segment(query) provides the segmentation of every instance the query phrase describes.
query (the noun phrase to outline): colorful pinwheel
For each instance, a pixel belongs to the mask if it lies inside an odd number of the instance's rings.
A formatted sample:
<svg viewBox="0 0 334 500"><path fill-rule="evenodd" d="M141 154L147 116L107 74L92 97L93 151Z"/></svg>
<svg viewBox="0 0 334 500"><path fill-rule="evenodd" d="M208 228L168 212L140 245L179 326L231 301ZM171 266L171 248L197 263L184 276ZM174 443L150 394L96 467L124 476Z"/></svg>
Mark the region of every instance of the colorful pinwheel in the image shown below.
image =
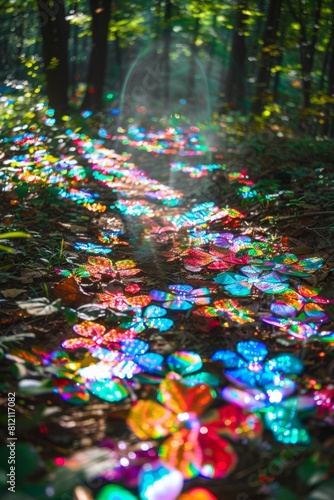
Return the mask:
<svg viewBox="0 0 334 500"><path fill-rule="evenodd" d="M323 266L324 261L319 257L306 258L299 260L296 255L292 254L286 254L273 257L260 266L257 264L258 267L261 267L265 270L271 270L281 274L289 276L308 277L317 270Z"/></svg>
<svg viewBox="0 0 334 500"><path fill-rule="evenodd" d="M164 317L167 311L163 308L151 305L144 309L141 307L134 307L135 315L132 319L131 323L125 323L121 325L126 331L135 335L142 332L146 329L152 328L157 329L160 331L165 331L173 326L173 320Z"/></svg>
<svg viewBox="0 0 334 500"><path fill-rule="evenodd" d="M325 303L330 301L318 297L317 290L303 286L298 286L299 293L289 289L280 296L280 300L273 302L270 307L271 311L275 316L270 315L266 316L261 316L261 320L267 323L278 327L297 339L306 340L318 334L318 324L328 321L329 318L322 307L315 302Z"/></svg>
<svg viewBox="0 0 334 500"><path fill-rule="evenodd" d="M256 341L244 341L238 343L236 346L237 353L229 350L220 350L214 353L212 357L214 361L221 360L224 365L226 377L235 383L244 387L259 388L265 391L269 398L269 402L277 402L281 401L283 397L294 392L296 385L291 379L285 377L284 375L299 374L303 371L304 367L303 363L296 357L288 353L284 354L280 354L266 361L264 361L267 356L268 351L264 343Z"/></svg>
<svg viewBox="0 0 334 500"><path fill-rule="evenodd" d="M135 262L131 260L125 260L114 262L107 258L103 257L92 257L92 256L88 258L88 263L84 267L86 271L91 276L98 279L105 277L111 278L132 276L137 274L142 271L136 268Z"/></svg>
<svg viewBox="0 0 334 500"><path fill-rule="evenodd" d="M96 296L100 304L106 308L115 309L119 311L128 311L132 310L137 307L144 307L149 305L152 299L149 295L129 295L129 293L125 293L131 288L131 285L125 288L124 292L117 290L115 292L111 292L107 291L103 293L97 293Z"/></svg>
<svg viewBox="0 0 334 500"><path fill-rule="evenodd" d="M256 321L252 317L254 313L250 310L243 307L238 300L226 299L221 299L223 300L214 301L213 306L209 306L200 308L196 310L193 314L206 317L207 318L212 318L217 317L225 319L229 322L234 323L243 324Z"/></svg>
<svg viewBox="0 0 334 500"><path fill-rule="evenodd" d="M204 383L211 386L218 386L220 381L218 377L212 373L200 371L203 365L201 357L197 353L185 351L176 351L165 359L161 356L157 354L149 353L150 357L146 359L144 355L137 362L142 371L137 377L141 382L150 383L160 383L165 376L176 379L188 386L192 386Z"/></svg>
<svg viewBox="0 0 334 500"><path fill-rule="evenodd" d="M240 259L236 258L234 254L227 254L220 252L212 247L208 252L202 251L204 250L192 249L188 250L183 260L185 264L185 268L190 271L194 272L198 272L202 271L206 267L210 270L224 270L229 268L236 264L246 264L248 259L245 257Z"/></svg>
<svg viewBox="0 0 334 500"><path fill-rule="evenodd" d="M232 273L230 272L221 273L213 280L217 283L223 285L224 288L233 295L238 296L244 296L251 295L253 286L254 287L265 293L272 294L285 292L289 287L288 283L284 283L288 278L284 276L280 276L275 272L263 273L261 268L253 266L246 266L239 269L243 274Z"/></svg>
<svg viewBox="0 0 334 500"><path fill-rule="evenodd" d="M219 436L226 433L231 439L238 439L244 437L252 438L261 435L261 420L253 414L246 414L237 407L230 405L208 413L205 417L201 417L205 409L214 399L212 391L207 385L203 384L188 388L178 381L170 379L166 379L161 383L159 393L159 400L161 404L147 400L140 400L133 407L128 415L127 422L132 431L142 440L166 438L160 446L159 455L163 460L180 471L184 478L190 478L200 475L207 477L223 477L231 471L237 462L237 458L230 444Z"/></svg>
<svg viewBox="0 0 334 500"><path fill-rule="evenodd" d="M187 285L177 284L168 286L171 293L155 290L153 290L149 293L153 300L163 302L163 306L168 309L183 310L187 310L192 308L193 304L200 305L205 305L209 304L211 300L208 296L211 292L208 288L201 288L195 289L191 286Z"/></svg>
<svg viewBox="0 0 334 500"><path fill-rule="evenodd" d="M111 342L115 342L127 338L131 338L131 335L120 328L107 331L105 326L93 321L85 321L72 327L74 331L78 336L78 337L67 339L62 342L62 347L66 349L89 348L103 345L107 345Z"/></svg>
<svg viewBox="0 0 334 500"><path fill-rule="evenodd" d="M311 439L308 432L301 422L304 409L308 412L313 409L315 404L312 396L292 396L282 400L282 391L275 389L266 393L254 388L245 390L229 387L222 388L221 396L227 401L249 411L255 411L263 415L265 426L272 431L275 439L286 444L308 444ZM287 396L291 391L288 390L283 396ZM293 386L289 389L293 390Z"/></svg>

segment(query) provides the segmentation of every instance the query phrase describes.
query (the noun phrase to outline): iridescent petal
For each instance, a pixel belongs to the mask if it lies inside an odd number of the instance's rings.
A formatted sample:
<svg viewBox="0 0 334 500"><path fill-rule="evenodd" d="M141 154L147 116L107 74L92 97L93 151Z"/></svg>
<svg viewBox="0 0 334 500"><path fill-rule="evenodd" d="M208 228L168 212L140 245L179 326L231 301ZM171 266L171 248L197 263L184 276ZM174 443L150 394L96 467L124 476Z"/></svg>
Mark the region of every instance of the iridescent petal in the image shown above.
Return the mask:
<svg viewBox="0 0 334 500"><path fill-rule="evenodd" d="M239 406L236 406L232 404L228 404L218 409L214 409L206 412L205 417L201 419L201 424L220 435L225 435L234 440L245 438L252 439L259 437L262 432L262 423L261 418L256 415L245 410Z"/></svg>
<svg viewBox="0 0 334 500"><path fill-rule="evenodd" d="M202 453L201 448L198 442L198 429L187 429L183 428L176 432L163 442L159 449L159 457L170 465L180 471L185 479L190 479L199 475L202 464Z"/></svg>
<svg viewBox="0 0 334 500"><path fill-rule="evenodd" d="M265 399L266 401L266 394L263 392L256 389L241 390L236 388L228 387L224 387L221 392L221 396L227 401L233 404L242 408L245 408L250 411L255 411L266 407Z"/></svg>
<svg viewBox="0 0 334 500"><path fill-rule="evenodd" d="M237 352L245 359L248 361L257 362L262 362L268 354L268 351L264 343L256 341L244 341L238 343L236 347Z"/></svg>
<svg viewBox="0 0 334 500"><path fill-rule="evenodd" d="M170 370L182 374L180 375L185 375L200 370L202 366L202 361L200 356L196 353L185 351L177 351L167 357L167 364Z"/></svg>
<svg viewBox="0 0 334 500"><path fill-rule="evenodd" d="M213 362L214 361L218 361L219 360L223 362L225 368L240 368L247 367L247 363L237 354L232 351L228 350L219 350L214 353L212 357Z"/></svg>
<svg viewBox="0 0 334 500"><path fill-rule="evenodd" d="M286 374L300 374L304 369L304 365L302 361L294 355L287 353L282 353L269 360L264 364L264 368L270 370L282 372Z"/></svg>
<svg viewBox="0 0 334 500"><path fill-rule="evenodd" d="M197 415L202 414L205 409L214 399L214 393L210 387L204 384L198 385L194 387L187 387L177 380L170 379L166 378L160 385L158 399L163 404L177 415L184 413L193 413Z"/></svg>
<svg viewBox="0 0 334 500"><path fill-rule="evenodd" d="M141 368L144 371L155 374L162 374L164 371L164 358L162 355L155 353L147 353L136 357L136 362Z"/></svg>
<svg viewBox="0 0 334 500"><path fill-rule="evenodd" d="M166 408L154 401L146 400L138 400L130 411L127 418L127 423L131 430L142 440L153 439L157 439L168 436L178 430L176 415Z"/></svg>
<svg viewBox="0 0 334 500"><path fill-rule="evenodd" d="M181 380L184 385L191 387L196 385L203 384L203 383L213 387L218 387L220 384L220 378L215 375L211 373L207 372L199 372L201 373L186 376Z"/></svg>
<svg viewBox="0 0 334 500"><path fill-rule="evenodd" d="M251 371L247 368L241 368L239 369L229 370L225 371L225 376L230 380L236 383L240 383L242 385L246 386L255 387L257 384L257 375L256 373Z"/></svg>
<svg viewBox="0 0 334 500"><path fill-rule="evenodd" d="M122 384L120 380L114 379L116 380L100 380L87 383L87 387L93 394L101 399L111 402L116 402L120 401L128 396L128 392Z"/></svg>
<svg viewBox="0 0 334 500"><path fill-rule="evenodd" d="M132 339L134 340L129 340L121 341L121 347L123 354L127 355L128 356L135 356L137 355L146 353L149 349L149 345L145 342L137 339Z"/></svg>
<svg viewBox="0 0 334 500"><path fill-rule="evenodd" d="M68 403L78 405L88 404L90 398L89 394L84 385L76 383L74 381L63 378L58 378L54 380L55 390L53 391L60 395L62 399Z"/></svg>
<svg viewBox="0 0 334 500"><path fill-rule="evenodd" d="M287 410L281 407L276 407L271 411L265 413L264 418L266 427L270 429L277 441L287 444L301 444L306 445L310 443L311 439L308 432L299 420L295 416L295 412Z"/></svg>
<svg viewBox="0 0 334 500"><path fill-rule="evenodd" d="M202 425L199 431L198 442L202 451L202 462L200 471L200 475L207 478L222 478L229 474L236 466L238 459L231 445L225 440L212 431L210 426Z"/></svg>

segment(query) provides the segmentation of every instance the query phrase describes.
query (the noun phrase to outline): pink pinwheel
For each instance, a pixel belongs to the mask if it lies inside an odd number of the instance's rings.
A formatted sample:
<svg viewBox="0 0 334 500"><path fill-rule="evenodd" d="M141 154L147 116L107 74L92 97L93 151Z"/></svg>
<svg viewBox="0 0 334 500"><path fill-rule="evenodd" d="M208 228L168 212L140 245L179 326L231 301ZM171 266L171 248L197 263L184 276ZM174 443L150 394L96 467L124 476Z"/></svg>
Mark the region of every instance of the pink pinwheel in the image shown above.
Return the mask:
<svg viewBox="0 0 334 500"><path fill-rule="evenodd" d="M199 272L205 267L210 270L224 270L229 268L236 264L246 264L248 259L245 257L238 259L233 253L229 254L224 253L219 251L213 247L207 252L202 250L194 249L190 249L183 260L185 264L185 268L190 271L195 272Z"/></svg>
<svg viewBox="0 0 334 500"><path fill-rule="evenodd" d="M256 415L244 413L241 409L232 405L228 405L217 410L213 410L202 416L205 409L214 399L212 391L208 386L204 384L188 387L173 379L165 379L160 386L159 397L160 404L150 400L140 400L133 407L128 415L127 422L132 431L142 440L166 438L162 443L159 450L160 458L180 471L186 479L199 475L218 478L226 476L234 467L237 461L237 457L230 444L219 436L225 434L234 440L245 437L252 438L259 436L262 430L261 421Z"/></svg>
<svg viewBox="0 0 334 500"><path fill-rule="evenodd" d="M193 304L200 305L205 305L209 304L211 300L208 296L211 292L208 288L203 288L193 289L193 287L188 285L177 284L168 286L171 293L155 290L153 290L149 293L153 300L164 303L162 304L165 308L179 310L187 310L192 308Z"/></svg>
<svg viewBox="0 0 334 500"><path fill-rule="evenodd" d="M131 260L125 260L114 262L107 258L103 257L94 257L92 256L88 258L88 263L84 267L85 271L89 273L89 275L95 278L100 279L103 277L112 278L132 276L138 274L142 270L135 268L136 264Z"/></svg>

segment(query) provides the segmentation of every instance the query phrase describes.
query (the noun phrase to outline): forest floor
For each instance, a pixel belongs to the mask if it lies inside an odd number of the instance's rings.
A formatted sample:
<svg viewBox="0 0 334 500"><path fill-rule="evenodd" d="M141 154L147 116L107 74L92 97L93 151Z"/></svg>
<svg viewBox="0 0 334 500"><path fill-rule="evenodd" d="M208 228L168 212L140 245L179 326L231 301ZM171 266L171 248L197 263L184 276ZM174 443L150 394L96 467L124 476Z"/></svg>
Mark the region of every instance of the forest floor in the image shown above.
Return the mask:
<svg viewBox="0 0 334 500"><path fill-rule="evenodd" d="M50 129L49 134L14 132L6 139L0 173L1 191L0 248L1 386L1 435L9 444L15 432L15 497L9 489L9 447L0 448L0 489L2 499L28 500L35 499L78 500L132 498L245 500L258 498L328 500L333 498L334 346L334 284L334 142L278 137L269 131L244 140L215 131L164 127L158 137L145 130L120 130L114 137L102 132L95 139L81 132ZM143 464L156 464L158 450L165 462L181 471L185 481L159 464L176 493L148 497L145 472L137 473ZM207 404L200 430L212 427L215 438L199 439L196 424ZM178 428L168 426L166 420L172 408L177 414ZM156 430L143 431L143 421L155 420ZM195 415L195 424L183 424L180 415ZM15 399L15 422L8 419ZM165 437L174 433L174 445ZM273 362L264 368L265 356ZM105 489L113 483L115 490Z"/></svg>

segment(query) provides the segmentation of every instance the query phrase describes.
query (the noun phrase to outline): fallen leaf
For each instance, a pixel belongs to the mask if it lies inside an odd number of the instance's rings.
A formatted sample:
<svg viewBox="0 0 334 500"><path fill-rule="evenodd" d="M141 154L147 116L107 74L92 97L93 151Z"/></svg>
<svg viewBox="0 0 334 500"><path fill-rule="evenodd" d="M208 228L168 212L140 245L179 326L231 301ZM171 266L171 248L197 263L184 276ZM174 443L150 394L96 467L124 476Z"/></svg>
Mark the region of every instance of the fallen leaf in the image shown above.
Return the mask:
<svg viewBox="0 0 334 500"><path fill-rule="evenodd" d="M55 297L61 300L63 305L67 306L76 305L83 305L91 300L91 295L85 292L73 276L70 276L64 281L56 285L53 290Z"/></svg>
<svg viewBox="0 0 334 500"><path fill-rule="evenodd" d="M14 298L26 291L26 289L17 289L13 288L15 289L7 289L0 292L5 298Z"/></svg>
<svg viewBox="0 0 334 500"><path fill-rule="evenodd" d="M37 316L44 316L52 314L58 312L60 307L60 302L61 301L57 300L51 303L47 298L37 298L24 301L17 301L16 303L20 308L25 310L29 314Z"/></svg>

